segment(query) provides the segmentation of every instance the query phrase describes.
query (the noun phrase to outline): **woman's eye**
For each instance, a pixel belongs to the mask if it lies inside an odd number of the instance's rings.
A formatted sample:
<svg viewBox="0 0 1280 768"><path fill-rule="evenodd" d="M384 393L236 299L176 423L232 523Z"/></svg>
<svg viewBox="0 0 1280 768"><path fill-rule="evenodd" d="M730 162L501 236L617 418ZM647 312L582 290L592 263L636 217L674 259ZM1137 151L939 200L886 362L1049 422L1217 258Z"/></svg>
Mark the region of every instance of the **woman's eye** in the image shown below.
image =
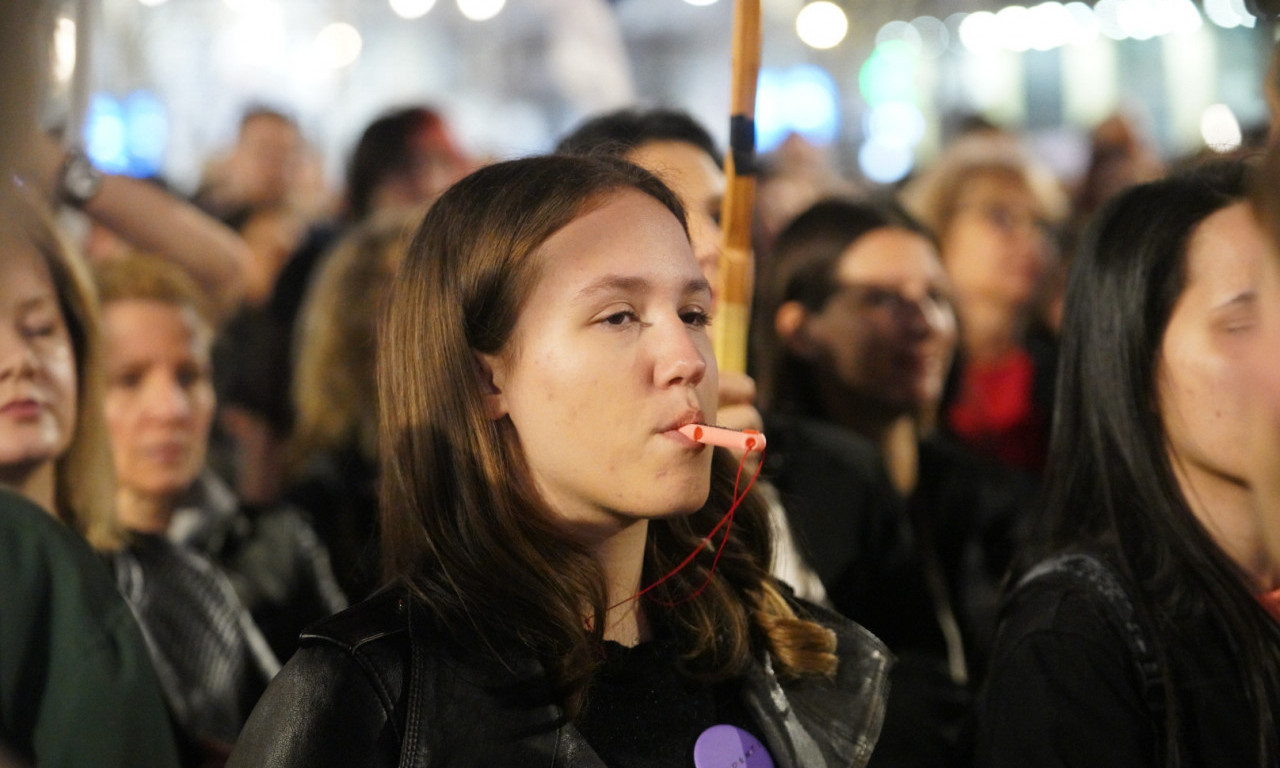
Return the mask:
<svg viewBox="0 0 1280 768"><path fill-rule="evenodd" d="M610 325L621 326L629 322L638 321L638 316L632 311L626 310L614 313L604 318L603 322Z"/></svg>
<svg viewBox="0 0 1280 768"><path fill-rule="evenodd" d="M30 338L47 338L54 335L58 328L57 324L52 322L33 325L27 327L25 333Z"/></svg>
<svg viewBox="0 0 1280 768"><path fill-rule="evenodd" d="M709 325L711 320L710 314L700 309L695 310L689 310L681 313L681 320L688 325L701 328Z"/></svg>
<svg viewBox="0 0 1280 768"><path fill-rule="evenodd" d="M135 389L140 385L142 378L141 373L126 373L113 377L110 382L111 386L124 389Z"/></svg>

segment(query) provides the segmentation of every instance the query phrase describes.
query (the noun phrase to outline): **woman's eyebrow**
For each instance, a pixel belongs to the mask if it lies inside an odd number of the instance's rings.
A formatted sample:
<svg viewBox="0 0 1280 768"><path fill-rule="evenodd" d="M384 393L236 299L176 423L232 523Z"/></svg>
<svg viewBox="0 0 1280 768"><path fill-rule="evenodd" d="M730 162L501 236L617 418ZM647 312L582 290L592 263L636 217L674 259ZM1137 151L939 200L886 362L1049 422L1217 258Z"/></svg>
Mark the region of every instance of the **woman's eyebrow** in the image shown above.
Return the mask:
<svg viewBox="0 0 1280 768"><path fill-rule="evenodd" d="M1235 306L1245 305L1254 303L1258 298L1258 293L1255 289L1250 289L1236 294L1224 301L1220 302L1212 308L1216 310L1229 308Z"/></svg>
<svg viewBox="0 0 1280 768"><path fill-rule="evenodd" d="M621 293L634 294L644 292L652 287L652 283L645 277L613 274L604 276L590 283L578 291L574 299L579 301L588 300L600 294L611 293ZM689 280L683 287L684 295L706 291L710 292L711 288L709 283L703 276Z"/></svg>

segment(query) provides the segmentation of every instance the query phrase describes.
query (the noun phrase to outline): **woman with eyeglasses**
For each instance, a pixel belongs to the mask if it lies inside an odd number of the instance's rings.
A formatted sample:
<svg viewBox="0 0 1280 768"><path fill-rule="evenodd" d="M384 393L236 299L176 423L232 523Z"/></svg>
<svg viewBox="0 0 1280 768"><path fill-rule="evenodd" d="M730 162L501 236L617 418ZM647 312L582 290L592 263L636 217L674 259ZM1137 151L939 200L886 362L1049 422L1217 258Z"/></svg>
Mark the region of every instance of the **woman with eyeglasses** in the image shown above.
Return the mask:
<svg viewBox="0 0 1280 768"><path fill-rule="evenodd" d="M1038 316L1050 285L1055 256L1052 226L1065 215L1066 199L1056 180L1011 138L1002 134L978 134L957 140L930 169L904 190L903 204L937 235L942 261L951 280L960 333L957 359L941 414L942 426L967 445L1011 467L1038 474L1042 470L1049 434L1055 357L1053 335Z"/></svg>
<svg viewBox="0 0 1280 768"><path fill-rule="evenodd" d="M1011 555L1013 531L1031 495L1031 487L933 430L934 419L957 342L951 285L932 235L904 212L890 205L831 198L811 206L780 233L770 259L769 291L762 302L761 389L775 463L766 469L787 504L789 519L804 555L820 577L835 608L871 628L897 656L884 730L873 765L946 766L962 754L972 683L980 678L994 617L996 588ZM845 466L836 472L810 450L814 438L842 439ZM851 489L868 485L877 490L878 503L859 504ZM887 477L888 483L852 479Z"/></svg>

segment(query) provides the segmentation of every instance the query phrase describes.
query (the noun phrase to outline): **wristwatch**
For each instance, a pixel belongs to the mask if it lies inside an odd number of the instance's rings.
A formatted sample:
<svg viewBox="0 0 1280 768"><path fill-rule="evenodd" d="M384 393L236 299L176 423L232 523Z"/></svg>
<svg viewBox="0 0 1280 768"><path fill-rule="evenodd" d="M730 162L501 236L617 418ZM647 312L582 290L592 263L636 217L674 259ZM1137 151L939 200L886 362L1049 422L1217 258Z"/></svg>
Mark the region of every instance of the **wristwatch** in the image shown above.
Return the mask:
<svg viewBox="0 0 1280 768"><path fill-rule="evenodd" d="M82 208L98 193L103 181L103 173L94 167L90 159L84 151L77 148L73 148L68 151L61 168L58 180L58 197L63 201L77 208Z"/></svg>

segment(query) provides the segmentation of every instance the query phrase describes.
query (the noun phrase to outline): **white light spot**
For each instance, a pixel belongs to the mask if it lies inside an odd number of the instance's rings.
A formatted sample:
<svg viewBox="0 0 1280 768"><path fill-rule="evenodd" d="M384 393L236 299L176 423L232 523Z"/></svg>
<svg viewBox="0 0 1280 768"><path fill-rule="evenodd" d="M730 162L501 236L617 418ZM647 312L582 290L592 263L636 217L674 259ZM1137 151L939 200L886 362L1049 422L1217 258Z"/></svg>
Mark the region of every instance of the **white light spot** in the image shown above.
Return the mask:
<svg viewBox="0 0 1280 768"><path fill-rule="evenodd" d="M485 21L493 18L501 12L505 5L505 0L457 0L458 9L465 17L473 21Z"/></svg>
<svg viewBox="0 0 1280 768"><path fill-rule="evenodd" d="M843 10L838 6L826 0L820 0L807 4L796 16L796 30L799 37L805 44L817 49L829 49L839 44L847 34L848 20Z"/></svg>
<svg viewBox="0 0 1280 768"><path fill-rule="evenodd" d="M858 157L859 166L863 174L871 181L882 184L889 184L899 181L909 173L914 163L913 153L910 147L898 144L887 144L872 140L865 142L859 150Z"/></svg>
<svg viewBox="0 0 1280 768"><path fill-rule="evenodd" d="M335 22L324 27L316 37L315 44L320 61L329 68L335 70L344 68L354 63L359 57L362 47L362 39L358 31L348 23Z"/></svg>
<svg viewBox="0 0 1280 768"><path fill-rule="evenodd" d="M67 83L72 77L76 68L77 54L76 40L77 30L75 21L65 16L60 16L56 23L53 42L53 78L60 83Z"/></svg>
<svg viewBox="0 0 1280 768"><path fill-rule="evenodd" d="M422 17L434 7L436 0L389 0L391 9L400 17L406 19L414 19Z"/></svg>
<svg viewBox="0 0 1280 768"><path fill-rule="evenodd" d="M1000 28L995 15L987 10L968 14L959 24L959 38L969 51L975 53L982 53L991 51L1000 47Z"/></svg>
<svg viewBox="0 0 1280 768"><path fill-rule="evenodd" d="M1033 33L1031 14L1025 6L1011 5L1003 8L996 13L1000 45L1006 49L1019 52L1028 50Z"/></svg>
<svg viewBox="0 0 1280 768"><path fill-rule="evenodd" d="M1242 133L1238 120L1232 111L1227 105L1219 103L1207 107L1202 114L1201 121L1201 135L1206 145L1211 149L1220 153L1233 151L1239 148L1242 142Z"/></svg>

